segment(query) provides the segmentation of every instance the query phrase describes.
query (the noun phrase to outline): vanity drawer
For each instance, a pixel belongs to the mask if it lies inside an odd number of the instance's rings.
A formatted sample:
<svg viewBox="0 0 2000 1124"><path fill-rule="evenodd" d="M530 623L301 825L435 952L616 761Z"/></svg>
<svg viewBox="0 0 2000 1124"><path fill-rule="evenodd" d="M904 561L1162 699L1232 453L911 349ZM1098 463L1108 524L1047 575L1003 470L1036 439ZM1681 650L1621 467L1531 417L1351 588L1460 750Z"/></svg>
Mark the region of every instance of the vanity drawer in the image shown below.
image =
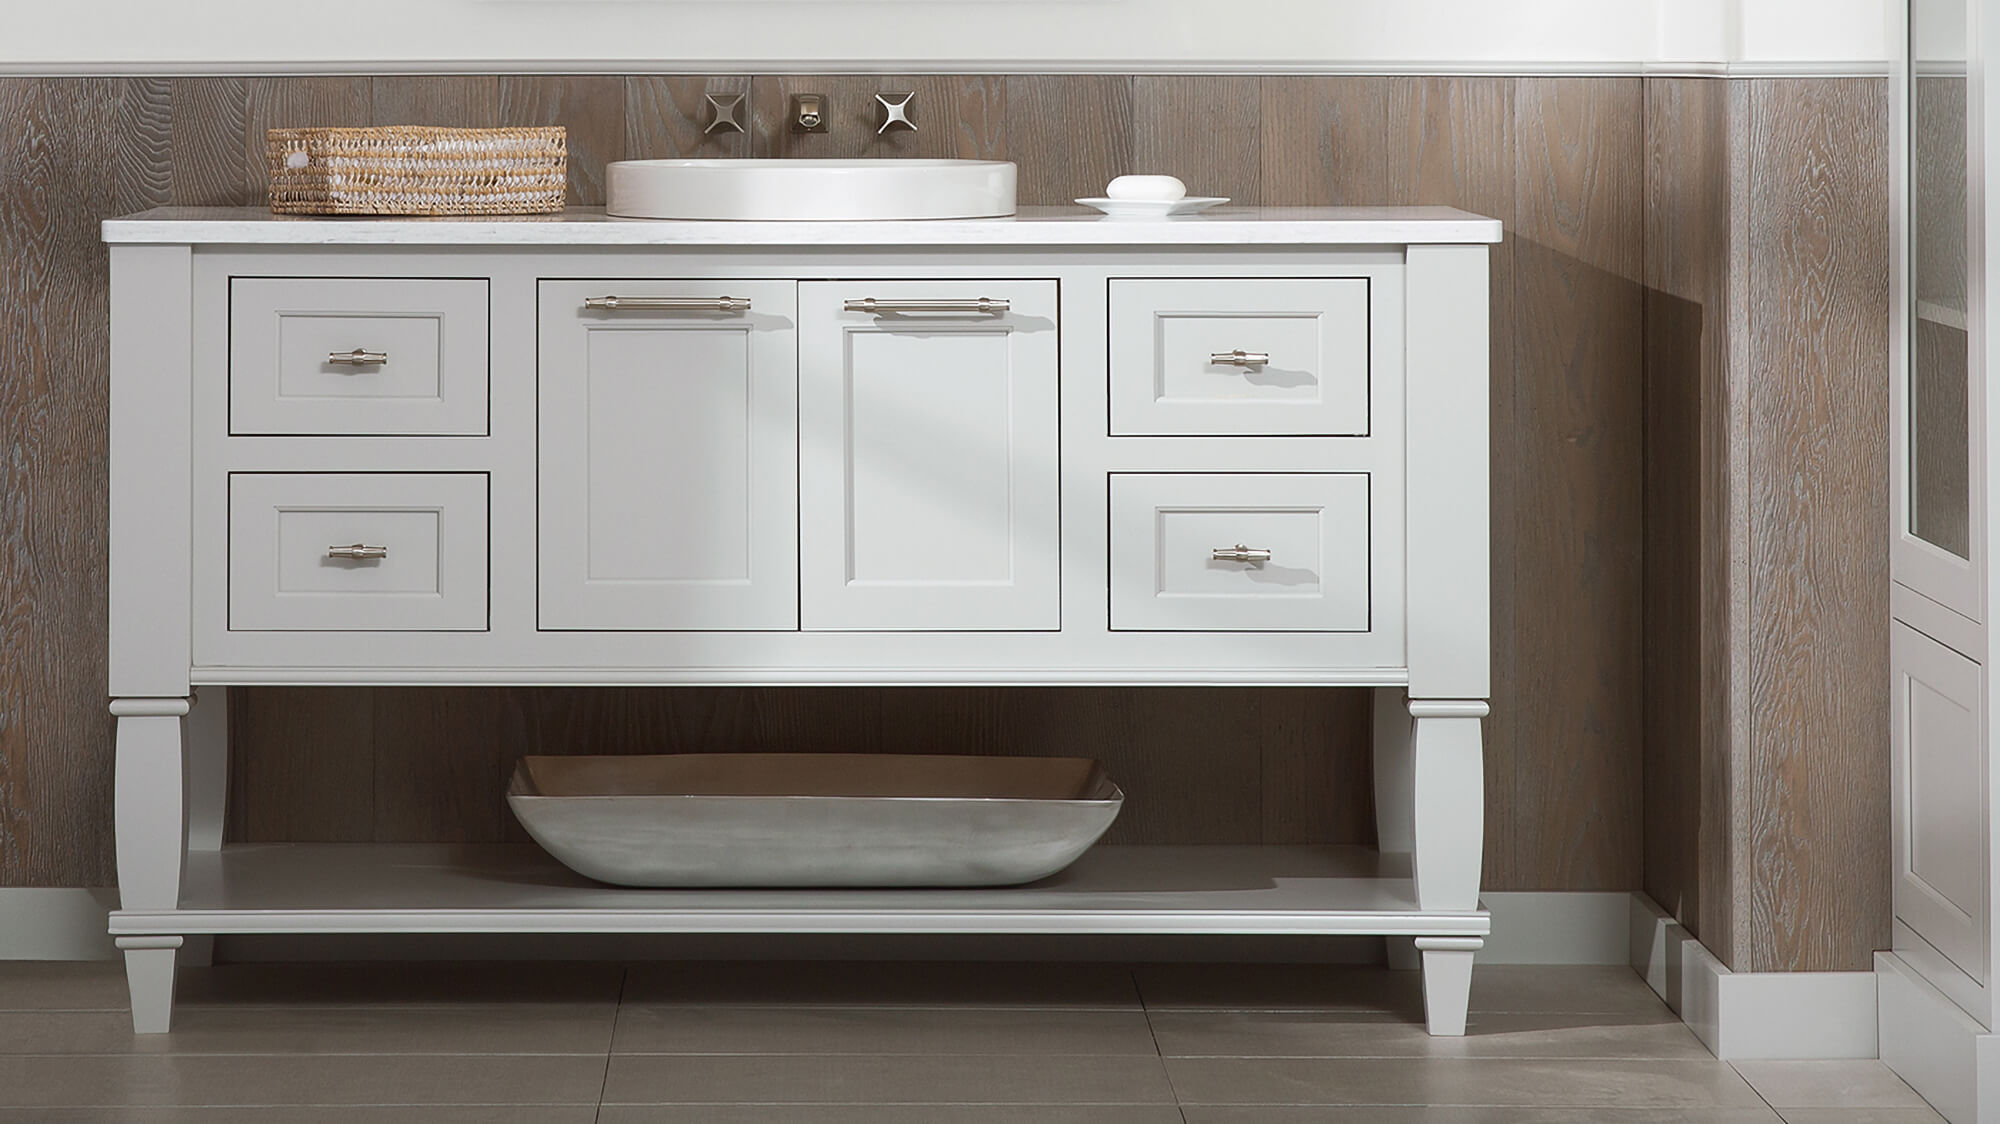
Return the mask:
<svg viewBox="0 0 2000 1124"><path fill-rule="evenodd" d="M1370 629L1369 476L1360 472L1305 474L1113 474L1110 478L1110 614L1112 630L1365 632Z"/></svg>
<svg viewBox="0 0 2000 1124"><path fill-rule="evenodd" d="M482 631L488 627L488 477L482 473L345 474L237 473L229 477L229 627L231 631Z"/></svg>
<svg viewBox="0 0 2000 1124"><path fill-rule="evenodd" d="M1126 279L1110 281L1110 419L1112 435L1365 435L1369 432L1370 280L1359 277L1322 279Z"/></svg>
<svg viewBox="0 0 2000 1124"><path fill-rule="evenodd" d="M489 332L486 279L271 278L236 277L230 288L230 433L242 435L485 435L488 431Z"/></svg>

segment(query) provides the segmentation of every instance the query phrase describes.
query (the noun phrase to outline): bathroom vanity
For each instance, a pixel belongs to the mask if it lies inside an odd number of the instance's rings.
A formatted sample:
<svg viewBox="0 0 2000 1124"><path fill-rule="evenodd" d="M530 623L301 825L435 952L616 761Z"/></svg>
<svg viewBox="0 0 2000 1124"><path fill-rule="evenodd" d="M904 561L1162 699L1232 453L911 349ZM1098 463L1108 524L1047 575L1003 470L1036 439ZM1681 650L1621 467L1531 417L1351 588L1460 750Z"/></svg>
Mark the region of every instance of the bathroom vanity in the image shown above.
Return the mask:
<svg viewBox="0 0 2000 1124"><path fill-rule="evenodd" d="M364 933L1085 933L1382 935L1401 965L1422 967L1431 1032L1463 1033L1473 956L1491 925L1478 900L1482 831L1481 722L1489 697L1488 256L1499 222L1443 208L1220 211L1176 221L1118 221L1067 209L957 222L633 222L586 212L516 220L298 220L251 210L173 209L107 222L112 285L110 694L117 721L116 822L121 902L110 929L125 953L138 1032L168 1029L175 963L201 959L214 935ZM1373 688L1378 847L1097 847L1064 874L1026 887L971 890L632 890L587 883L531 846L223 845L228 687L261 684L496 684L1329 685Z"/></svg>

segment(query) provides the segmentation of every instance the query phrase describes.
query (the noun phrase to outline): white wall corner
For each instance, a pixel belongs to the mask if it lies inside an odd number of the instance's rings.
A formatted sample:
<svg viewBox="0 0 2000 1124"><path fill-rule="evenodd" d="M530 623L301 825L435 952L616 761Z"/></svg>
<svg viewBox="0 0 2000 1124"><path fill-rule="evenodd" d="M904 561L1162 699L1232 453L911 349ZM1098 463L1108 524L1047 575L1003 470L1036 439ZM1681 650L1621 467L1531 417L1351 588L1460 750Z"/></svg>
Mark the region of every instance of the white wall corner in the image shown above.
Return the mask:
<svg viewBox="0 0 2000 1124"><path fill-rule="evenodd" d="M116 958L119 953L107 932L108 914L119 906L116 888L44 888L0 887L0 960L91 960Z"/></svg>
<svg viewBox="0 0 2000 1124"><path fill-rule="evenodd" d="M1630 964L1718 1058L1725 1060L1874 1058L1878 1056L1876 983L1874 971L1735 973L1720 962L1703 944L1643 893L1631 895Z"/></svg>

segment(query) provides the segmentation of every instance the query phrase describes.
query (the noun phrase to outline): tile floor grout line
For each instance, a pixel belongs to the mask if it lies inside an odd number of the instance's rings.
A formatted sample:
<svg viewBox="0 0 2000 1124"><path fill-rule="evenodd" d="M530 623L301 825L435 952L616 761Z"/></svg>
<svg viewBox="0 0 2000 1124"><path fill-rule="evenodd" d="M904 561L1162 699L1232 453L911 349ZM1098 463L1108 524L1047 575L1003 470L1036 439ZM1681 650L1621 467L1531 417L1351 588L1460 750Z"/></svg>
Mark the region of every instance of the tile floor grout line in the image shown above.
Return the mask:
<svg viewBox="0 0 2000 1124"><path fill-rule="evenodd" d="M1175 1109L1183 1124L1187 1124L1185 1108L1174 1082L1172 1073L1158 1039L1156 1029L1153 1024L1151 1011L1147 1003L1135 969L1128 964L1126 970L1134 992L1139 1000L1141 1013L1146 1022L1149 1034L1164 1077Z"/></svg>
<svg viewBox="0 0 2000 1124"><path fill-rule="evenodd" d="M616 1033L623 1007L625 994L631 975L630 963L621 964L618 994L612 1004L612 1020L604 1054L604 1069L593 1117L593 1124L601 1124L603 1109L612 1059L616 1051Z"/></svg>

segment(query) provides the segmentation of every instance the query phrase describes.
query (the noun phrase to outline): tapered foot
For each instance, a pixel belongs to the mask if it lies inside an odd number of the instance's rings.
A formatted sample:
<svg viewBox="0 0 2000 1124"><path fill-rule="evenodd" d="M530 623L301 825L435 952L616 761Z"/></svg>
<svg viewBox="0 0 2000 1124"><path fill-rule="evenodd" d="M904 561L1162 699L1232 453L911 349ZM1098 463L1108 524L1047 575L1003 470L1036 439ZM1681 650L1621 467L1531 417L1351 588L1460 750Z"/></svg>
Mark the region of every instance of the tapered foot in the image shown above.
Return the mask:
<svg viewBox="0 0 2000 1124"><path fill-rule="evenodd" d="M1432 1036L1463 1036L1466 1028L1474 954L1485 943L1479 938L1420 938L1413 943L1422 957L1427 1027Z"/></svg>
<svg viewBox="0 0 2000 1124"><path fill-rule="evenodd" d="M115 942L124 952L135 1034L165 1034L170 1030L174 992L176 955L183 942L180 936L120 937Z"/></svg>

